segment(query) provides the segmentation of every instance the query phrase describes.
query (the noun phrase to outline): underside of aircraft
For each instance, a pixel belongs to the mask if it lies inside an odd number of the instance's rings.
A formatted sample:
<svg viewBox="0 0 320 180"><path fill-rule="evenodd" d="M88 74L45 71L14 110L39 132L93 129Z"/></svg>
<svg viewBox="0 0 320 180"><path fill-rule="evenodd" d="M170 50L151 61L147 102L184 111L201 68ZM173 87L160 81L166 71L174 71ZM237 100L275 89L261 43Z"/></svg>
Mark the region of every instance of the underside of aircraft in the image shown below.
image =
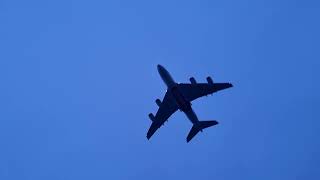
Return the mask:
<svg viewBox="0 0 320 180"><path fill-rule="evenodd" d="M197 83L194 77L190 77L190 83L176 83L171 76L167 70L162 66L158 64L158 71L161 77L167 86L167 91L162 101L159 99L156 100L156 104L160 107L159 108L155 116L150 112L149 117L152 122L147 134L147 138L150 139L153 134L168 120L170 116L178 110L184 112L193 125L187 137L187 142L189 142L196 134L204 129L218 124L218 122L214 120L212 121L199 121L197 116L193 110L191 106L191 102L198 98L209 95L221 90L233 87L231 83L214 83L211 77L207 77L207 83Z"/></svg>

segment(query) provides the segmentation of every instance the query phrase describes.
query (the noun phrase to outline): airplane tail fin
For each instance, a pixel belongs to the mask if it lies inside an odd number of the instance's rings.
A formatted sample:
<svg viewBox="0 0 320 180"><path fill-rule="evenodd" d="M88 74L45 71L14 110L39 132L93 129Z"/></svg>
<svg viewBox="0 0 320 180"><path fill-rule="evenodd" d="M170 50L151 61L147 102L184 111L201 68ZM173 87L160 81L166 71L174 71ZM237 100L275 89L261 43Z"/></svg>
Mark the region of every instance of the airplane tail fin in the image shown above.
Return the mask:
<svg viewBox="0 0 320 180"><path fill-rule="evenodd" d="M198 123L194 124L187 137L187 142L189 142L198 132L203 130L204 129L218 124L218 122L216 121L199 121Z"/></svg>

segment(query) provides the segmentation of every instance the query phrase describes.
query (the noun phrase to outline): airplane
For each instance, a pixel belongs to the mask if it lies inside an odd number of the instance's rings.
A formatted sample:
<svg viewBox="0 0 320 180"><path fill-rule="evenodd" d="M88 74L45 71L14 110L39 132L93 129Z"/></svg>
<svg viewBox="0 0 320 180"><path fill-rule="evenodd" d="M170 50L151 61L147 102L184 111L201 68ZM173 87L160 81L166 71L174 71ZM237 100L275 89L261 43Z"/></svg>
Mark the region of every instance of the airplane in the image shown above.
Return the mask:
<svg viewBox="0 0 320 180"><path fill-rule="evenodd" d="M197 116L193 110L191 102L196 99L205 96L209 95L221 90L233 87L232 83L214 83L211 77L207 77L207 83L197 83L194 77L189 78L190 83L176 83L172 77L166 69L162 65L157 65L157 68L160 75L167 87L166 93L162 101L160 99L156 99L156 103L159 107L159 108L155 116L150 112L149 117L152 123L147 133L147 139L149 140L153 135L168 119L168 118L178 110L184 112L193 125L186 139L187 142L191 141L196 134L204 129L218 124L218 122L214 120L212 121L199 121Z"/></svg>

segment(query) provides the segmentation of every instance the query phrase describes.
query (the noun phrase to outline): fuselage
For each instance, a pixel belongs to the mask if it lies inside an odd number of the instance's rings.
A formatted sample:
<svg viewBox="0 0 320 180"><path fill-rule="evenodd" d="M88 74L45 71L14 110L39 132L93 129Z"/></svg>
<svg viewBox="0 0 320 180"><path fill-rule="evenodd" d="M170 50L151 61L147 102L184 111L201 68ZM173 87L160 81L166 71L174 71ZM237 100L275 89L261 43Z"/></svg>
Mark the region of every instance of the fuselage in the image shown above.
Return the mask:
<svg viewBox="0 0 320 180"><path fill-rule="evenodd" d="M165 84L167 85L169 93L171 93L175 100L180 110L184 112L192 123L196 123L199 121L191 106L191 102L187 101L183 95L180 91L176 83L170 74L163 66L159 65L157 67L160 75Z"/></svg>

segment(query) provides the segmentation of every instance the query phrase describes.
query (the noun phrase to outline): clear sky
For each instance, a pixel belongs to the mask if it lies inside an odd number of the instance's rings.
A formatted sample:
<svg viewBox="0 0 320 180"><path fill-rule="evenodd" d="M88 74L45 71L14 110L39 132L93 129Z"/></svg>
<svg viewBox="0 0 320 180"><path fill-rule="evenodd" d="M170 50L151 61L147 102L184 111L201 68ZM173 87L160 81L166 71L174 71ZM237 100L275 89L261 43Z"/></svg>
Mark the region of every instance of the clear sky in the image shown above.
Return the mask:
<svg viewBox="0 0 320 180"><path fill-rule="evenodd" d="M164 0L160 1L100 0L57 0L53 1L35 0L0 0L0 180L125 180L129 179L146 180L180 179L269 180L315 180L320 179L320 94L319 78L320 74L320 5L319 1L293 0L272 0L180 1ZM193 107L200 120L218 120L220 125L205 130L187 144L186 137L192 125L182 113L178 112L148 141L145 134L151 123L147 115L158 110L154 100L163 97L166 89L157 72L156 64L161 64L169 70L176 81L185 83L192 75L200 82L205 82L205 78L210 75L217 82L230 82L234 84L233 88L193 102Z"/></svg>

